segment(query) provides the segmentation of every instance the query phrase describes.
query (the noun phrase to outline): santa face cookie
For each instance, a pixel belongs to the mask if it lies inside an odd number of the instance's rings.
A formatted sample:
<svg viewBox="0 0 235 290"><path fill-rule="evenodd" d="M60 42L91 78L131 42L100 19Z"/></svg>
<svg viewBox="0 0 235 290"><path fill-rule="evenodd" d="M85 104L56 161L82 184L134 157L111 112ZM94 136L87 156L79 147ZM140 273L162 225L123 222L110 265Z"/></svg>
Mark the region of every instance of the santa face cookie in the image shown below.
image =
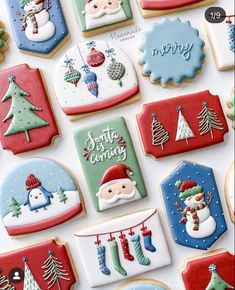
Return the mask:
<svg viewBox="0 0 235 290"><path fill-rule="evenodd" d="M217 69L220 71L234 69L235 46L235 37L234 28L235 24L234 19L234 11L227 11L226 13L227 17L225 19L222 23L210 23L206 21L205 25L209 41L210 42L216 65ZM231 15L231 17L228 16Z"/></svg>
<svg viewBox="0 0 235 290"><path fill-rule="evenodd" d="M5 2L7 3L12 29L14 33L16 43L18 48L23 52L49 58L68 40L68 29L63 15L62 8L60 4L60 0L47 1L45 0L9 0Z"/></svg>
<svg viewBox="0 0 235 290"><path fill-rule="evenodd" d="M0 254L1 267L0 270L0 289L11 290L37 290L46 289L57 290L61 289L66 290L70 290L76 282L76 279L72 264L67 250L65 244L53 239L48 241L33 245L6 253Z"/></svg>
<svg viewBox="0 0 235 290"><path fill-rule="evenodd" d="M91 41L83 43L79 43L74 47L65 53L58 64L54 76L54 85L59 102L63 110L69 117L72 120L79 118L104 110L132 103L138 99L139 87L137 76L134 66L122 50L105 41Z"/></svg>
<svg viewBox="0 0 235 290"><path fill-rule="evenodd" d="M235 268L235 256L227 251L223 250L219 250L188 259L188 260L181 273L185 288L185 289L190 290L194 290L196 285L196 290L219 290L234 289L235 285L235 280L234 276Z"/></svg>
<svg viewBox="0 0 235 290"><path fill-rule="evenodd" d="M225 221L222 207L213 172L211 168L197 164L184 161L176 167L176 168L161 184L162 193L166 210L171 227L172 232L176 243L188 247L205 250L211 247L214 242L228 229Z"/></svg>
<svg viewBox="0 0 235 290"><path fill-rule="evenodd" d="M170 288L161 282L159 281L148 279L140 279L138 280L134 280L128 283L124 286L119 289L120 290L170 290Z"/></svg>
<svg viewBox="0 0 235 290"><path fill-rule="evenodd" d="M229 109L227 112L227 116L232 120L232 125L234 129L235 127L235 88L233 87L230 91L230 95L227 101L227 105Z"/></svg>
<svg viewBox="0 0 235 290"><path fill-rule="evenodd" d="M23 64L0 71L0 139L3 149L7 149L11 151L15 154L21 153L40 148L50 145L55 137L59 134L57 127L50 105L42 77L40 73L39 69L31 69L28 65Z"/></svg>
<svg viewBox="0 0 235 290"><path fill-rule="evenodd" d="M189 21L183 22L177 18L173 20L164 19L159 23L154 23L151 29L143 34L143 39L139 47L140 53L139 63L142 67L142 72L144 76L149 76L152 83L158 83L163 87L167 87L168 85L179 86L184 81L194 79L197 74L201 71L205 55L203 51L204 45L204 41L200 39L198 30L192 27Z"/></svg>
<svg viewBox="0 0 235 290"><path fill-rule="evenodd" d="M228 131L226 120L220 103L219 97L211 94L209 91L205 91L197 93L168 99L146 104L144 104L141 113L137 115L137 122L145 154L155 158L159 158L200 148L216 144L224 141L224 136Z"/></svg>
<svg viewBox="0 0 235 290"><path fill-rule="evenodd" d="M120 117L116 117L92 126L77 130L74 135L74 139L78 154L89 189L91 198L97 211L103 211L118 206L142 199L147 196L147 192L145 186L135 153L133 145L124 119Z"/></svg>
<svg viewBox="0 0 235 290"><path fill-rule="evenodd" d="M75 234L80 256L90 287L96 287L111 283L156 269L170 264L171 260L166 241L161 225L158 212L154 209L149 209L140 212L116 218L94 226L89 227L79 231Z"/></svg>
<svg viewBox="0 0 235 290"><path fill-rule="evenodd" d="M228 170L225 178L225 182L224 187L226 200L230 216L232 222L235 223L235 208L234 191L235 191L234 178L235 175L234 170L235 162L233 161Z"/></svg>
<svg viewBox="0 0 235 290"><path fill-rule="evenodd" d="M11 171L2 182L0 188L0 212L3 223L9 235L12 236L27 234L50 228L60 224L70 219L83 212L83 208L79 190L73 177L60 165L56 162L48 159L38 158L34 158L23 162Z"/></svg>
<svg viewBox="0 0 235 290"><path fill-rule="evenodd" d="M5 59L4 54L8 49L8 46L6 42L8 38L8 34L5 30L4 28L4 24L0 21L0 62L1 64L4 60Z"/></svg>
<svg viewBox="0 0 235 290"><path fill-rule="evenodd" d="M79 27L84 36L87 37L93 36L103 32L115 29L124 26L128 25L133 23L133 19L132 12L129 0L111 0L113 1L105 0L73 0L75 12L76 12Z"/></svg>

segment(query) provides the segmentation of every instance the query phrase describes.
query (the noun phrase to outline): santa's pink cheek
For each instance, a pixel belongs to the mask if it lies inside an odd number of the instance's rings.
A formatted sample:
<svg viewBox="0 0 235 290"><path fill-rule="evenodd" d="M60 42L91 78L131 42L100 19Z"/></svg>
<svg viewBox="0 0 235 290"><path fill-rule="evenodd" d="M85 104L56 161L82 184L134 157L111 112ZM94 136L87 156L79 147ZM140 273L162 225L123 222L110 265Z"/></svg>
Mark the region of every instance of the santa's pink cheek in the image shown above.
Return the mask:
<svg viewBox="0 0 235 290"><path fill-rule="evenodd" d="M106 3L106 5L107 9L114 10L118 9L120 4L119 4L118 0L114 0L110 1L112 0L107 0Z"/></svg>
<svg viewBox="0 0 235 290"><path fill-rule="evenodd" d="M114 196L114 192L112 191L113 192L106 191L102 191L100 195L101 198L105 200L109 200L110 199Z"/></svg>
<svg viewBox="0 0 235 290"><path fill-rule="evenodd" d="M122 185L121 191L122 193L127 195L132 193L133 189L132 185L124 185L123 187Z"/></svg>
<svg viewBox="0 0 235 290"><path fill-rule="evenodd" d="M90 15L94 15L98 13L102 8L102 7L101 5L91 4L93 5L88 6L86 10L87 10L87 14Z"/></svg>

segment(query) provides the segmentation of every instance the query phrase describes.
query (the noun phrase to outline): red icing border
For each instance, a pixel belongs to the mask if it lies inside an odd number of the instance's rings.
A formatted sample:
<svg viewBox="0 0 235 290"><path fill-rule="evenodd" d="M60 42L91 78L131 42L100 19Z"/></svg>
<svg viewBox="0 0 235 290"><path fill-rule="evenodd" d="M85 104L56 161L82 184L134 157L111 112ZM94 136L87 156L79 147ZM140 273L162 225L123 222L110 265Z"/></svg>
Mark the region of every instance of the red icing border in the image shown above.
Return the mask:
<svg viewBox="0 0 235 290"><path fill-rule="evenodd" d="M202 0L158 0L152 1L144 0L140 0L140 4L142 9L157 10L165 10L177 8L185 6L194 4L200 2L204 1Z"/></svg>
<svg viewBox="0 0 235 290"><path fill-rule="evenodd" d="M10 236L14 236L28 234L36 232L43 230L48 229L57 225L59 225L70 219L78 214L82 211L82 204L80 203L68 211L64 213L63 214L47 220L45 221L40 222L29 225L14 227L6 227L7 232Z"/></svg>
<svg viewBox="0 0 235 290"><path fill-rule="evenodd" d="M64 112L68 115L76 115L89 113L106 109L112 107L121 103L125 101L139 93L139 86L138 84L134 86L134 87L122 94L109 99L98 103L84 106L70 107L62 108Z"/></svg>

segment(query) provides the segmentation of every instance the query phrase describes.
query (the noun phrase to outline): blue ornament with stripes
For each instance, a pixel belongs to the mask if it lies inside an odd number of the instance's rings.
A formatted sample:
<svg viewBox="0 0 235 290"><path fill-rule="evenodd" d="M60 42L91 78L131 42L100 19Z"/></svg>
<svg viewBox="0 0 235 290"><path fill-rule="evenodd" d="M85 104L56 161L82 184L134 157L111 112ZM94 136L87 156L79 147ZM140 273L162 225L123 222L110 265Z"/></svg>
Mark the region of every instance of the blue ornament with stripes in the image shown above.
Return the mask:
<svg viewBox="0 0 235 290"><path fill-rule="evenodd" d="M98 90L97 75L93 72L91 72L88 65L86 65L82 67L85 73L83 80L86 84L89 91L89 92L97 98L98 98L98 94L99 94Z"/></svg>

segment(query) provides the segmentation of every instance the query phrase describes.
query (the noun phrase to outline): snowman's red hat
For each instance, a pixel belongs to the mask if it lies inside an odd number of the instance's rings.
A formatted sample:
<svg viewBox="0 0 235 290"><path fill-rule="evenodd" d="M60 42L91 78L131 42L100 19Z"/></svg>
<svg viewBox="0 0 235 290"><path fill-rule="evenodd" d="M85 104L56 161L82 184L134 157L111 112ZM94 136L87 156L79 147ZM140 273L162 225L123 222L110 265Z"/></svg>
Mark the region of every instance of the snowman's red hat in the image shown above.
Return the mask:
<svg viewBox="0 0 235 290"><path fill-rule="evenodd" d="M185 201L188 197L193 196L197 194L202 192L203 189L202 186L198 185L196 182L189 180L184 181L178 180L177 182L176 180L175 186L179 189L180 193L179 198L183 201Z"/></svg>
<svg viewBox="0 0 235 290"><path fill-rule="evenodd" d="M26 190L28 190L36 188L40 186L41 186L41 182L32 174L30 174L27 178L25 184L26 186Z"/></svg>

